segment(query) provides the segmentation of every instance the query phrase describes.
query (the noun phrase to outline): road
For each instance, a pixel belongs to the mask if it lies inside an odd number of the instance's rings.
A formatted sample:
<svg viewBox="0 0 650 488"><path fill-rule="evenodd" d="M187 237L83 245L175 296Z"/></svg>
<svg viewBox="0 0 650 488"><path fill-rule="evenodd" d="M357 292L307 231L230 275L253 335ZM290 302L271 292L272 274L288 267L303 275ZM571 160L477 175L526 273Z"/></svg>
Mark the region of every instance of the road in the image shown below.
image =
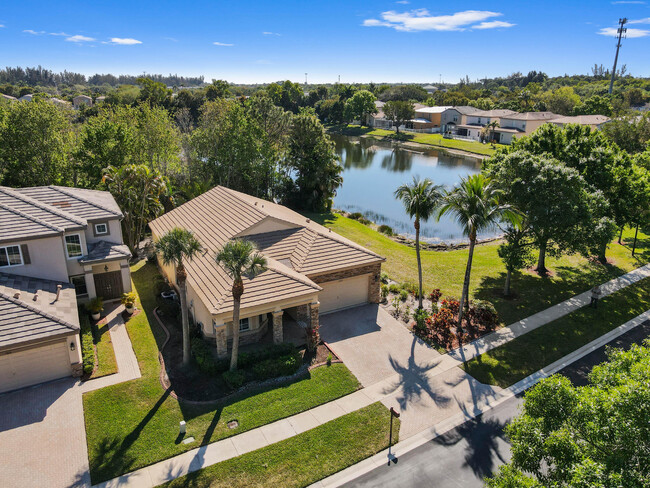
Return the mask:
<svg viewBox="0 0 650 488"><path fill-rule="evenodd" d="M483 415L467 422L428 443L400 456L395 464L378 468L344 485L345 487L364 488L384 486L392 486L422 488L448 487L479 488L484 486L482 479L491 474L502 464L510 460L510 446L505 438L503 429L518 412L519 407L523 402L523 394L506 401ZM640 343L650 335L650 320L627 332L603 347L596 350L560 371L575 384L581 386L587 384L587 376L592 367L606 360L605 347L609 346L628 349L633 343Z"/></svg>

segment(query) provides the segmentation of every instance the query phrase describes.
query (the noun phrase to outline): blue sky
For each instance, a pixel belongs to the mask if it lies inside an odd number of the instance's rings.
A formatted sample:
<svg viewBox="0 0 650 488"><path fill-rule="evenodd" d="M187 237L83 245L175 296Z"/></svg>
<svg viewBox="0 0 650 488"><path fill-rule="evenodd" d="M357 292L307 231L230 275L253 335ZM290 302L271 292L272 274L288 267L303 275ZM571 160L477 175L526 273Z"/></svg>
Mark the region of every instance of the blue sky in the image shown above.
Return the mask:
<svg viewBox="0 0 650 488"><path fill-rule="evenodd" d="M57 71L65 69L92 75L97 72L118 74L173 73L225 79L236 82L265 82L287 79L303 82L307 71L310 82L335 82L340 74L342 82L420 82L455 81L468 74L473 79L507 74L517 71L541 70L551 75L587 73L594 63L612 66L616 41L611 37L619 17L630 18L628 38L624 40L619 62L635 75L650 76L650 1L550 1L450 2L408 0L396 1L267 1L227 2L202 0L193 2L120 0L66 1L29 0L5 3L0 11L0 66L43 66Z"/></svg>

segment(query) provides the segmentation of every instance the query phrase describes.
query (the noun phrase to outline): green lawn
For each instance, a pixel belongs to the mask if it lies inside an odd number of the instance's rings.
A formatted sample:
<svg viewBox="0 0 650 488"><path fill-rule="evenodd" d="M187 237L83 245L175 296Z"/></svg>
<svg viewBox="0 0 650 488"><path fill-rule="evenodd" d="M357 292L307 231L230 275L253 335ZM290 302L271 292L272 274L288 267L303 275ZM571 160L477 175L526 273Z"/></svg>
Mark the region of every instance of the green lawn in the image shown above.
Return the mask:
<svg viewBox="0 0 650 488"><path fill-rule="evenodd" d="M83 398L91 477L94 484L170 457L191 449L295 414L353 392L359 387L358 382L342 363L313 370L308 378L297 380L292 383L247 394L207 408L180 403L163 390L159 381L158 348L164 337L151 312L157 303L153 291L157 270L155 266L142 262L132 268L134 287L139 295L138 307L145 311L128 320L127 327L142 373L142 378L85 394ZM187 435L195 437L196 443L184 445L177 440L178 426L180 420L187 421ZM226 422L238 419L239 427L233 430L227 429Z"/></svg>
<svg viewBox="0 0 650 488"><path fill-rule="evenodd" d="M483 383L507 387L561 358L633 318L650 309L650 277L641 281L603 299L599 303L597 309L585 307L515 339L464 364L463 369Z"/></svg>
<svg viewBox="0 0 650 488"><path fill-rule="evenodd" d="M111 374L117 373L118 369L113 346L107 324L99 325L95 324L92 326L93 338L97 354L97 369L92 373L92 378L95 378Z"/></svg>
<svg viewBox="0 0 650 488"><path fill-rule="evenodd" d="M631 255L632 230L625 230L624 239L630 243L622 246L613 241L606 255L613 263L606 265L591 262L577 255L547 259L547 266L551 269L552 275L543 279L535 273L526 271L513 276L512 289L516 294L515 298L504 300L502 293L505 277L505 269L497 253L498 243L480 245L475 249L470 286L473 297L491 301L497 309L503 323L510 324L587 290L595 285L630 271L650 261L650 236L639 231L638 255L635 259ZM343 236L385 257L386 261L381 268L393 279L399 282L408 281L417 282L417 268L415 250L408 246L398 243L367 226L337 214L327 215L308 214L308 216ZM454 251L422 251L423 278L425 293L437 287L446 295L460 297L468 253L467 249Z"/></svg>
<svg viewBox="0 0 650 488"><path fill-rule="evenodd" d="M424 145L437 147L445 149L453 149L460 150L476 154L490 156L495 153L495 148L504 146L500 144L485 144L475 141L468 141L453 139L446 139L440 134L434 134L402 132L398 135L393 130L379 129L375 129L368 127L361 127L357 125L347 125L349 126L331 128L332 132L344 135L370 137L383 140L385 139L419 143Z"/></svg>
<svg viewBox="0 0 650 488"><path fill-rule="evenodd" d="M323 425L278 443L211 466L185 476L163 485L167 487L226 488L271 486L286 487L304 487L346 468L388 447L389 425L389 411L378 402L369 406L331 421ZM393 430L393 444L397 441L394 434L399 431L399 421L394 421Z"/></svg>

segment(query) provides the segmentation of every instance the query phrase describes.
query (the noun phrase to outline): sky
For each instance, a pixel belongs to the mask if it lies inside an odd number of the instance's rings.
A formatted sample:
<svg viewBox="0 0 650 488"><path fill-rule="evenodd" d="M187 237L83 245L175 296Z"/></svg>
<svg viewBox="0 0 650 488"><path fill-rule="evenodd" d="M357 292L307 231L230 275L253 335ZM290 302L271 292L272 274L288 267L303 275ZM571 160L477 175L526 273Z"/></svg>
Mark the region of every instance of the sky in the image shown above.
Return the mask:
<svg viewBox="0 0 650 488"><path fill-rule="evenodd" d="M410 0L388 1L282 1L178 1L102 0L70 1L25 0L5 3L0 11L0 66L41 66L56 71L74 71L90 75L96 73L130 74L155 73L206 77L240 83L258 83L288 79L297 82L319 83L340 82L456 82L467 75L472 79L507 75L514 72L543 71L550 75L587 74L595 63L611 68L615 52L617 19L629 18L627 38L623 40L619 61L634 75L650 77L650 0L476 1L447 2Z"/></svg>

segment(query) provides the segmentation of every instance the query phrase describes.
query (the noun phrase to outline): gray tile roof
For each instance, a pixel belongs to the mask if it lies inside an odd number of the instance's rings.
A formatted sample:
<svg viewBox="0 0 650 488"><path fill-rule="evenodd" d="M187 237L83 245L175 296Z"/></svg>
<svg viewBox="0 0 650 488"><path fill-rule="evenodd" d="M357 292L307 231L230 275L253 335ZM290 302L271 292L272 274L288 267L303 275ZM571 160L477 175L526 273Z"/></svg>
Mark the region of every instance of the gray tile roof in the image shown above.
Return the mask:
<svg viewBox="0 0 650 488"><path fill-rule="evenodd" d="M74 288L71 284L4 273L0 273L0 350L12 348L16 346L77 333L79 329L79 321L76 297ZM58 300L56 299L57 285L61 285L61 292ZM37 293L37 300L33 299Z"/></svg>
<svg viewBox="0 0 650 488"><path fill-rule="evenodd" d="M503 116L504 119L519 120L551 120L556 119L562 117L559 115L548 111L546 112L534 112L514 113L507 116Z"/></svg>
<svg viewBox="0 0 650 488"><path fill-rule="evenodd" d="M53 206L46 204L8 187L0 187L0 203L12 208L41 222L55 227L60 230L69 229L79 229L85 227L86 223L85 220L63 211Z"/></svg>
<svg viewBox="0 0 650 488"><path fill-rule="evenodd" d="M514 111L507 109L495 109L491 110L479 110L468 115L482 117L495 117L514 118L513 115L518 115L518 113Z"/></svg>
<svg viewBox="0 0 650 488"><path fill-rule="evenodd" d="M56 227L15 209L4 204L0 203L0 242L28 238L36 235L45 237L52 235L57 235L61 234L62 230Z"/></svg>
<svg viewBox="0 0 650 488"><path fill-rule="evenodd" d="M100 261L108 261L126 259L131 258L131 253L127 245L105 241L100 241L92 245L89 245L89 250L88 254L80 258L78 261L83 264Z"/></svg>
<svg viewBox="0 0 650 488"><path fill-rule="evenodd" d="M96 220L116 218L121 218L122 214L114 199L110 193L105 191L84 190L80 189L56 186L45 186L41 187L36 187L15 189L16 191L48 205L56 207L68 213L86 220Z"/></svg>

